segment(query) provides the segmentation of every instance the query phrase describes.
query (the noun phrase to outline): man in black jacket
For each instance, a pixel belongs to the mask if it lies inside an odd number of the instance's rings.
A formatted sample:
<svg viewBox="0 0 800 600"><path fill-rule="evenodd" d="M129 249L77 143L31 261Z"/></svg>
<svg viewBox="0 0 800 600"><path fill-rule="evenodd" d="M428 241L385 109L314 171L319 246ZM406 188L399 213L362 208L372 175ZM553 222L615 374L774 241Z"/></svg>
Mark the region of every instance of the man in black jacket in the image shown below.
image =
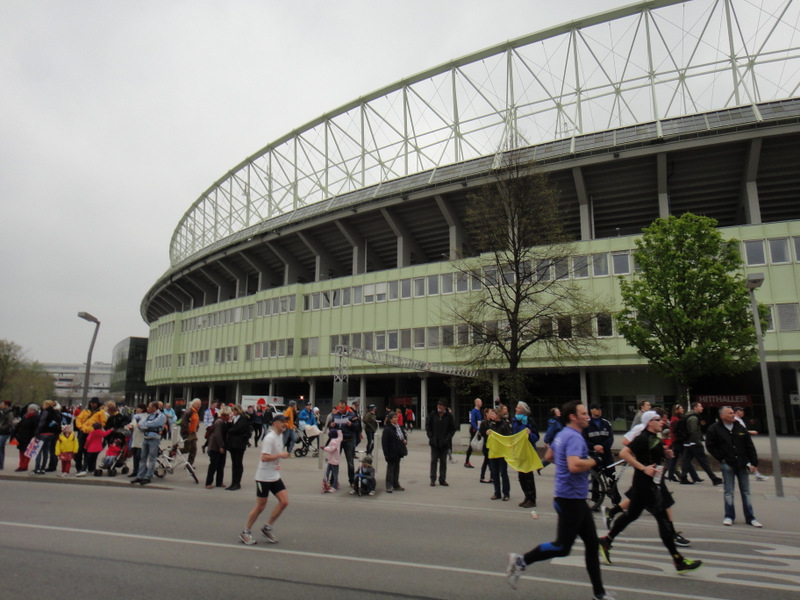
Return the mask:
<svg viewBox="0 0 800 600"><path fill-rule="evenodd" d="M441 486L448 486L446 479L447 457L451 442L456 430L453 416L447 409L447 403L443 400L439 400L437 410L429 415L426 422L426 430L431 450L431 457L430 472L431 486L435 486L437 475L437 463L439 482Z"/></svg>
<svg viewBox="0 0 800 600"><path fill-rule="evenodd" d="M725 516L722 523L727 526L732 525L735 519L734 491L737 478L738 480L746 523L759 529L763 525L755 518L750 496L749 475L755 472L758 465L758 457L750 435L746 429L736 421L733 409L729 406L723 406L719 412L720 420L711 425L706 434L706 446L710 454L720 462L723 478Z"/></svg>

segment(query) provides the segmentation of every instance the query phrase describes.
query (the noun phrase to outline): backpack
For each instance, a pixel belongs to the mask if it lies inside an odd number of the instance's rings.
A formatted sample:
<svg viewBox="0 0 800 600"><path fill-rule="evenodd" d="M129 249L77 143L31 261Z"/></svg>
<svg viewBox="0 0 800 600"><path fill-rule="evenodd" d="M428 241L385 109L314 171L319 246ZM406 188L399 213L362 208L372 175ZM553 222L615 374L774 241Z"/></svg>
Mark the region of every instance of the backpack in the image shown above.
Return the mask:
<svg viewBox="0 0 800 600"><path fill-rule="evenodd" d="M686 441L688 437L687 416L683 415L675 424L673 432L673 443L682 443Z"/></svg>
<svg viewBox="0 0 800 600"><path fill-rule="evenodd" d="M205 440L209 440L213 433L215 423L213 423L207 427L204 434L204 438Z"/></svg>

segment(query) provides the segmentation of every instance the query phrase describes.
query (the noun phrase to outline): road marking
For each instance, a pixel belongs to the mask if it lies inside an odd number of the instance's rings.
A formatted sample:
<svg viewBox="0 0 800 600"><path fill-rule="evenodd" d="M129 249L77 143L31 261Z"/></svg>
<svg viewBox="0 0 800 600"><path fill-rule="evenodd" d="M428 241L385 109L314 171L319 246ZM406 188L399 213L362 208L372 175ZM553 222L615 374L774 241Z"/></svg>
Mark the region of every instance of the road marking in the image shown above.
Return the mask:
<svg viewBox="0 0 800 600"><path fill-rule="evenodd" d="M375 565L391 568L401 567L412 569L421 569L471 575L504 578L504 573L493 571L486 571L449 566L381 559L282 549L274 546L248 546L238 543L224 543L126 533L55 526L0 521L0 526L39 530L51 532L56 531L73 534L80 534L133 539L151 542L161 542L173 544L191 545L249 552L260 552L298 557L304 559L317 558L329 561L339 561ZM646 593L648 597L678 598L688 600L727 600L719 596L710 597L693 594L683 594L670 591L661 592L648 590ZM521 579L542 583L546 583L562 586L566 585L590 589L590 584L575 581L523 575ZM614 586L613 591L634 593L640 595L644 593L640 587L630 588ZM641 574L641 569L633 569L615 568L615 570ZM570 558L553 560L570 567ZM581 552L579 564L581 571L585 566ZM741 582L730 580L726 583L736 584ZM774 587L774 585L764 584L764 587Z"/></svg>

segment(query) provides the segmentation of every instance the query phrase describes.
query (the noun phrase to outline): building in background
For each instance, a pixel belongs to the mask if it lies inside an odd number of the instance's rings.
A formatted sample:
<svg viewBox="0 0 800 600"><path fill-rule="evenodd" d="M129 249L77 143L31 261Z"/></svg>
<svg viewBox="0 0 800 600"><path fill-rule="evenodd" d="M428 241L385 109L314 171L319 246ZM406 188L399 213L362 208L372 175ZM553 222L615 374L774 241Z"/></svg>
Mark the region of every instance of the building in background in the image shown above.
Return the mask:
<svg viewBox="0 0 800 600"><path fill-rule="evenodd" d="M44 368L55 380L55 398L62 406L79 405L82 399L86 367L86 362L82 363L43 363ZM113 369L112 364L96 361L91 364L87 398L98 397L102 402L111 399L109 391Z"/></svg>
<svg viewBox="0 0 800 600"><path fill-rule="evenodd" d="M113 370L111 377L109 390L112 398L119 405L135 406L140 403L145 402L148 396L148 390L145 380L145 370L148 342L147 338L129 337L116 344L112 353L112 360Z"/></svg>
<svg viewBox="0 0 800 600"><path fill-rule="evenodd" d="M447 318L450 302L484 292L497 275L462 276L452 264L469 246L464 222L471 194L490 182L511 153L516 164L534 164L560 188L560 213L576 247L570 269L560 273L557 265L538 265L542 277L573 277L589 296L606 299L612 311L594 318L591 334L603 339L605 351L582 361L557 363L531 354L520 366L536 377L534 415L541 426L550 407L575 398L603 403L604 415L624 430L642 397L667 405L676 401L676 384L657 375L618 332L610 312L620 309L619 277L633 277L635 240L656 218L690 212L715 218L724 237L740 239L745 273L764 272L766 280L756 297L772 311L765 342L778 432L800 433L800 406L794 403L800 380L800 86L799 5L776 11L747 1L681 3L668 1L637 4L576 20L450 62L361 97L302 126L250 156L210 186L183 215L170 242L170 268L155 281L141 303L141 314L150 327L146 380L162 401L196 397L235 403L244 394L309 398L315 405L330 402L341 367L335 349L340 344L430 364L460 365L458 347L476 342L468 326ZM386 407L408 398L420 417L439 397L448 399L463 423L473 398L458 394L450 376L393 365L352 361L345 394ZM710 403L735 398L760 418L765 412L759 372L705 381L692 390ZM573 334L568 323L559 336Z"/></svg>

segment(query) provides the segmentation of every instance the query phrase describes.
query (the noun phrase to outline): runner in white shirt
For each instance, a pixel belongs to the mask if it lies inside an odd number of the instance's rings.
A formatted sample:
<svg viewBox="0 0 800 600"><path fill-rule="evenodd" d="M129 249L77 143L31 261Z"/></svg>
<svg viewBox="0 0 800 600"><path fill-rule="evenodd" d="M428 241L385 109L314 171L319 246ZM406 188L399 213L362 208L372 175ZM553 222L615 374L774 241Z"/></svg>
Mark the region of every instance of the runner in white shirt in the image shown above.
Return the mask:
<svg viewBox="0 0 800 600"><path fill-rule="evenodd" d="M287 429L286 417L280 413L273 417L273 422L269 432L263 440L260 462L255 474L255 478L257 489L257 500L256 504L249 514L246 526L240 535L240 540L247 545L254 545L256 541L251 532L251 527L266 507L268 498L271 491L279 503L273 510L268 521L261 530L269 543L277 543L278 541L273 532L273 525L288 504L288 493L280 476L280 459L288 458L289 454L284 449L282 433Z"/></svg>

